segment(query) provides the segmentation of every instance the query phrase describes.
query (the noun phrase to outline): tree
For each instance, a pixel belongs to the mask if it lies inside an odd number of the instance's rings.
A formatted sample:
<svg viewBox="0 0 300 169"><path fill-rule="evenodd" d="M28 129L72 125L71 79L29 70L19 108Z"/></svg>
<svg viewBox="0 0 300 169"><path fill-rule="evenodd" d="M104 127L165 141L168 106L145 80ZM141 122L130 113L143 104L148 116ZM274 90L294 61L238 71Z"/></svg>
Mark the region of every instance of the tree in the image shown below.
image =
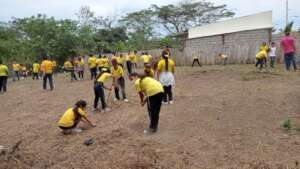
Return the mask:
<svg viewBox="0 0 300 169"><path fill-rule="evenodd" d="M188 28L196 26L202 26L200 25L211 23L223 18L230 17L234 16L234 13L226 8L226 5L214 5L213 3L205 1L185 1L176 5L170 4L172 5L168 5L162 6L152 5L151 9L155 14L157 18L158 23L163 25L163 26L170 34L185 32Z"/></svg>

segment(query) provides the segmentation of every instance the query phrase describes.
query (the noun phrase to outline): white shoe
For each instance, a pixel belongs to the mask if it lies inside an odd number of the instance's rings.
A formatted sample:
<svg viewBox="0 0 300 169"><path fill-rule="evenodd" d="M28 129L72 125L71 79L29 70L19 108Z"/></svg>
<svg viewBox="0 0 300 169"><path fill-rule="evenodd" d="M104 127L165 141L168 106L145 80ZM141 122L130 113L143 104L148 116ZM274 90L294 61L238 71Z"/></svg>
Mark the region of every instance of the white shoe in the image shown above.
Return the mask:
<svg viewBox="0 0 300 169"><path fill-rule="evenodd" d="M172 101L168 102L172 105L174 104L174 101Z"/></svg>
<svg viewBox="0 0 300 169"><path fill-rule="evenodd" d="M108 108L105 108L104 111L106 112L108 112L112 109Z"/></svg>
<svg viewBox="0 0 300 169"><path fill-rule="evenodd" d="M167 105L169 103L167 102L161 102L165 105Z"/></svg>
<svg viewBox="0 0 300 169"><path fill-rule="evenodd" d="M118 101L118 99L116 98L114 98L114 102Z"/></svg>
<svg viewBox="0 0 300 169"><path fill-rule="evenodd" d="M79 128L74 128L76 129L72 129L72 132L79 133L81 133L83 130Z"/></svg>
<svg viewBox="0 0 300 169"><path fill-rule="evenodd" d="M128 99L124 99L124 102L128 103L130 101Z"/></svg>

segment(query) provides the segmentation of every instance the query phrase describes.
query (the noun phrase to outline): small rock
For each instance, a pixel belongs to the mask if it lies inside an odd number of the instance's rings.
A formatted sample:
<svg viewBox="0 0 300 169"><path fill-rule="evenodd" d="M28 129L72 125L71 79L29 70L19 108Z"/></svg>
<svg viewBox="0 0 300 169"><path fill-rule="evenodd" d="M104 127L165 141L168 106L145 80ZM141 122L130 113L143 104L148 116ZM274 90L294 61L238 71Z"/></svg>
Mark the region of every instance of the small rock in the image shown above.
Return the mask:
<svg viewBox="0 0 300 169"><path fill-rule="evenodd" d="M88 139L84 141L84 144L87 146L91 145L95 142L94 141L93 139Z"/></svg>

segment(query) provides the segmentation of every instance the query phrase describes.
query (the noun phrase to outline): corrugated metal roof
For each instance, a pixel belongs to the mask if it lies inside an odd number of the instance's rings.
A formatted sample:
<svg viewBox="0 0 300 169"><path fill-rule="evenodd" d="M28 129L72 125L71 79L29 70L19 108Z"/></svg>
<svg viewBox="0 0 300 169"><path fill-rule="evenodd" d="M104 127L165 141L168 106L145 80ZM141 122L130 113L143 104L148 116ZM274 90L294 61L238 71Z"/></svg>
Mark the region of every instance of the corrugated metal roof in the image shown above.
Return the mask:
<svg viewBox="0 0 300 169"><path fill-rule="evenodd" d="M202 26L189 29L188 34L188 39L197 38L211 36L225 34L244 31L262 29L273 28L272 19L272 11L266 11L268 12L264 12L252 15L246 16L241 17L228 20Z"/></svg>

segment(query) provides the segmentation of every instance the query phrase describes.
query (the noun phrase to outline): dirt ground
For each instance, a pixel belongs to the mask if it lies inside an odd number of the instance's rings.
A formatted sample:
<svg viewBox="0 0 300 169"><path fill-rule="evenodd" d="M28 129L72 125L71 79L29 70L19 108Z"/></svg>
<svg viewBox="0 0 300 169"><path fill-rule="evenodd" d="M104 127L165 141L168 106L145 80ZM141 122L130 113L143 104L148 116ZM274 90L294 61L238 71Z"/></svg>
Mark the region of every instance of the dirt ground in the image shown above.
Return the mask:
<svg viewBox="0 0 300 169"><path fill-rule="evenodd" d="M260 73L255 70L253 65L237 65L233 66L207 66L200 68L178 68L176 74L175 105L164 105L161 111L159 130L156 135L144 135L143 131L148 125L147 109L139 106L139 99L134 90L132 83L127 82L127 92L130 103L109 103L113 111L106 113L95 113L91 111L93 99L92 81L87 80L71 83L66 75L55 77L55 91L51 92L42 90L41 81L24 80L19 82L9 83L8 92L4 95L0 95L0 145L11 147L21 140L20 146L11 154L0 154L0 168L17 169L17 168L52 169L202 169L234 169L284 169L299 168L300 156L300 72L293 72L287 73L280 70L276 70L270 73ZM89 104L89 117L97 124L96 128L87 130L82 133L64 137L57 125L57 121L65 110L73 105L78 99L86 99ZM291 121L293 129L289 131L282 128L282 124L288 117ZM94 144L87 146L82 143L89 138L94 139Z"/></svg>

